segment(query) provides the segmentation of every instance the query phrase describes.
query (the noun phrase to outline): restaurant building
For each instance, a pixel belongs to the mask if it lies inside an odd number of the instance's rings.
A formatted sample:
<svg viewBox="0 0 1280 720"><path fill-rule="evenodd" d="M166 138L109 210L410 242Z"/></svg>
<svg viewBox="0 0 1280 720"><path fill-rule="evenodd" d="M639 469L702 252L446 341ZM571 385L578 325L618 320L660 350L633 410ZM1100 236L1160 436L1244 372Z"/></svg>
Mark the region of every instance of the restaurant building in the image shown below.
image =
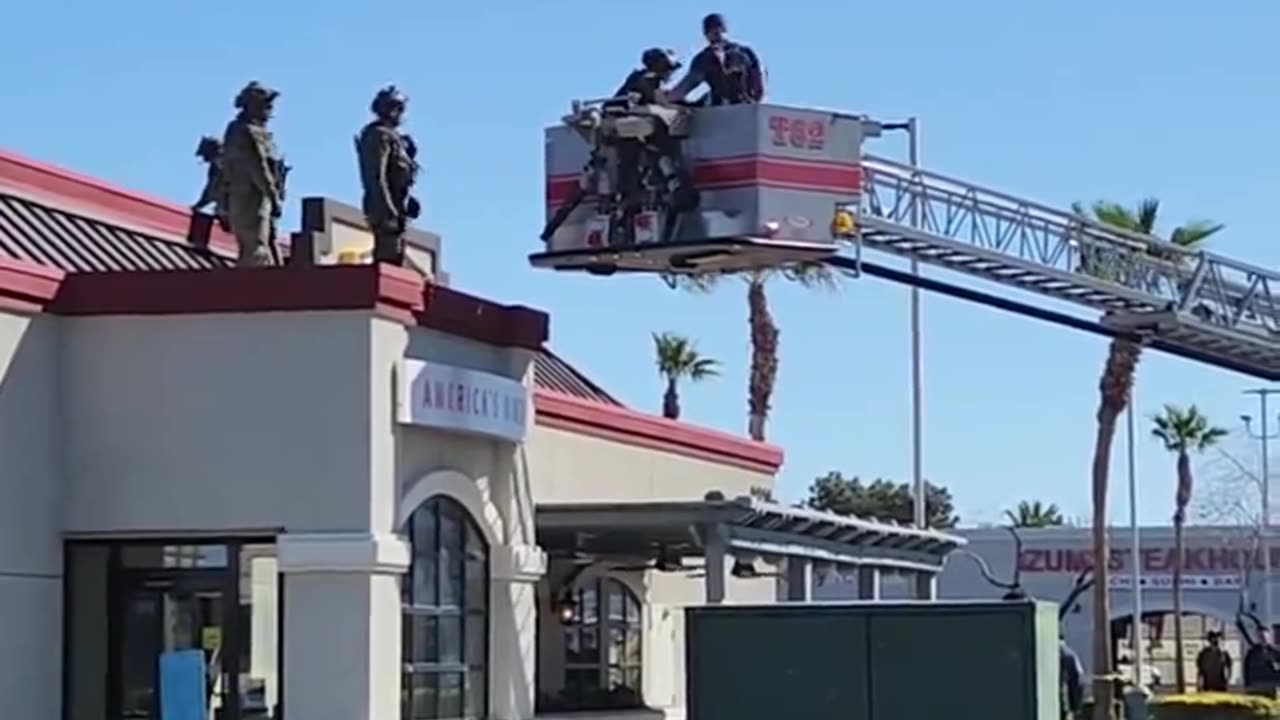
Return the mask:
<svg viewBox="0 0 1280 720"><path fill-rule="evenodd" d="M1188 678L1196 678L1193 662L1209 630L1223 630L1228 651L1239 661L1243 648L1234 624L1242 602L1263 617L1266 593L1271 592L1274 611L1280 611L1273 582L1266 584L1260 535L1254 528L1191 526L1186 529L1183 559L1183 606ZM987 582L975 558L980 558L998 580L1009 582L1017 568L1022 586L1031 597L1062 603L1067 600L1081 572L1093 562L1090 528L1063 527L1018 530L1023 544L1020 554L1011 533L999 527L956 531L969 541L963 552L952 556L939 579L939 594L943 599L1000 598L1006 591ZM1157 669L1164 685L1173 684L1174 667L1172 571L1176 562L1172 527L1141 527L1139 547L1135 555L1132 533L1126 528L1113 528L1110 535L1110 606L1116 658L1132 657L1133 619L1135 610L1134 571L1137 565L1147 663ZM1065 611L1063 627L1067 642L1090 664L1090 634L1094 615L1091 591L1084 593ZM1272 569L1280 566L1280 537L1273 536L1268 550ZM1234 669L1239 682L1239 662Z"/></svg>
<svg viewBox="0 0 1280 720"><path fill-rule="evenodd" d="M193 243L188 209L0 151L0 637L0 704L11 717L86 720L187 717L191 707L218 720L453 718L527 718L586 710L683 715L683 607L694 602L809 600L815 567L854 566L872 598L884 567L912 576L917 597L932 597L944 558L962 539L746 500L753 488L771 488L783 454L778 448L630 410L548 349L548 314L467 294L451 287L437 235L412 232L410 269L366 264L371 238L356 210L327 198L306 198L285 267L233 269L233 243L219 230Z"/></svg>

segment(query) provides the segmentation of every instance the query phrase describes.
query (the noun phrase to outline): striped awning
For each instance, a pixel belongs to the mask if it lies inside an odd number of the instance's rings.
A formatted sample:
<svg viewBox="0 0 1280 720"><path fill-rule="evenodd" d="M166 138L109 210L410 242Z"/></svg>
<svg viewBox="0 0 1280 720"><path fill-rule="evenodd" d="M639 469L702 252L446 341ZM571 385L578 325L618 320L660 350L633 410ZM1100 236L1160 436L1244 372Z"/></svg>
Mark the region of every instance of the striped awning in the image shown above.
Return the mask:
<svg viewBox="0 0 1280 720"><path fill-rule="evenodd" d="M230 259L192 247L183 241L175 241L145 234L18 196L0 193L0 256L30 262L71 272L215 269L230 266Z"/></svg>
<svg viewBox="0 0 1280 720"><path fill-rule="evenodd" d="M579 371L549 350L545 349L535 357L535 383L536 387L616 407L623 407L621 403L589 379Z"/></svg>

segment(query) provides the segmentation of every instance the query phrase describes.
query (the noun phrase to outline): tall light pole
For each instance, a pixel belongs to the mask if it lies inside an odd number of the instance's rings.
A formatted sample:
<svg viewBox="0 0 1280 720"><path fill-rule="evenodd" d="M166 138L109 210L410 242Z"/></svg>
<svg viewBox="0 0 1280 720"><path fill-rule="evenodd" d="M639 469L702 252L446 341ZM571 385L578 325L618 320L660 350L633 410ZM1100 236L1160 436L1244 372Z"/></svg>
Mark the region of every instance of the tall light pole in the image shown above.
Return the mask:
<svg viewBox="0 0 1280 720"><path fill-rule="evenodd" d="M1277 436L1268 434L1268 397L1280 391L1266 388L1245 390L1245 394L1257 395L1259 400L1260 424L1260 432L1255 435L1251 428L1251 416L1242 415L1247 435L1260 441L1261 460L1260 495L1260 514L1261 548L1263 571L1263 615L1264 627L1270 629L1272 621L1272 597L1270 523L1269 441Z"/></svg>
<svg viewBox="0 0 1280 720"><path fill-rule="evenodd" d="M1126 418L1127 430L1127 459L1129 510L1132 549L1131 554L1131 590L1134 607L1131 626L1133 635L1132 648L1134 658L1133 667L1135 687L1144 687L1143 677L1145 642L1145 625L1143 621L1143 610L1141 578L1141 537L1138 510L1138 492L1136 464L1134 404L1134 397L1131 389Z"/></svg>
<svg viewBox="0 0 1280 720"><path fill-rule="evenodd" d="M914 285L909 289L909 322L911 362L911 394L913 505L913 519L916 527L923 528L927 527L927 491L924 477L923 462L923 369L921 315L921 293L918 286ZM905 131L908 136L908 163L913 172L912 185L916 188L909 207L909 226L916 229L921 226L923 194L917 184L919 177L916 173L920 169L919 146L919 120L913 116L904 122L890 123L878 123L881 130ZM910 260L910 273L918 278L920 271L918 259L913 256Z"/></svg>
<svg viewBox="0 0 1280 720"><path fill-rule="evenodd" d="M917 527L925 528L927 524L927 495L923 467L923 374L921 308L921 293L918 285L912 285L909 291L909 304L911 349L912 457L914 497L914 519ZM912 116L908 121L909 163L914 174L920 169L918 119ZM910 221L913 228L919 228L921 223L923 193L919 191L911 205ZM918 277L920 273L919 262L913 255L910 261L911 275Z"/></svg>

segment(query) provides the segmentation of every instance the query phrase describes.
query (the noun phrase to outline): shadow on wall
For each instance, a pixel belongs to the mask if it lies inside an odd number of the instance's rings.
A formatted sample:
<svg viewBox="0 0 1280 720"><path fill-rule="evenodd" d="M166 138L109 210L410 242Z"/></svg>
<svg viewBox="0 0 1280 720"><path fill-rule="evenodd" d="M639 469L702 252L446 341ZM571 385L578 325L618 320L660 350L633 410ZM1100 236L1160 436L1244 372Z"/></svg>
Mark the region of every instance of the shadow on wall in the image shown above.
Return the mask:
<svg viewBox="0 0 1280 720"><path fill-rule="evenodd" d="M494 714L494 704L510 708L520 717L533 717L533 678L529 676L528 669L522 659L526 650L536 652L534 645L535 627L537 620L537 601L533 588L529 588L523 602L515 602L509 590L503 593L492 606L495 613L493 620L493 638L514 638L518 644L529 646L495 650L501 659L489 665L497 687L490 701L490 712Z"/></svg>
<svg viewBox="0 0 1280 720"><path fill-rule="evenodd" d="M58 361L57 320L49 317L29 318L0 311L0 463L0 595L0 636L6 639L0 647L0 702L6 709L5 717L55 717L60 711L61 660L60 656L62 552L60 538L61 485L58 464Z"/></svg>

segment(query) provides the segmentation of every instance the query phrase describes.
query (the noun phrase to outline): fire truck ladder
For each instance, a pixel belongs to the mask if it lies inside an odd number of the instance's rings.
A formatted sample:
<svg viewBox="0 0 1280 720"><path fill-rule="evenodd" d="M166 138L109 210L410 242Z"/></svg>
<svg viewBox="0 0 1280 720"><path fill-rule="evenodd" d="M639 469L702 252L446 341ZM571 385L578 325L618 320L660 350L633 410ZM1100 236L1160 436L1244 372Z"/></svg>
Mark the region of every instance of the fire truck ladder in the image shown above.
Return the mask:
<svg viewBox="0 0 1280 720"><path fill-rule="evenodd" d="M1280 287L1280 274L1204 251L1187 251L1152 237L1121 231L1070 213L878 157L863 157L864 190L855 249L860 263L863 248L878 250L1102 312L1101 324L1114 334L1134 333L1148 340L1154 347L1269 380L1280 380L1280 310L1271 291Z"/></svg>

